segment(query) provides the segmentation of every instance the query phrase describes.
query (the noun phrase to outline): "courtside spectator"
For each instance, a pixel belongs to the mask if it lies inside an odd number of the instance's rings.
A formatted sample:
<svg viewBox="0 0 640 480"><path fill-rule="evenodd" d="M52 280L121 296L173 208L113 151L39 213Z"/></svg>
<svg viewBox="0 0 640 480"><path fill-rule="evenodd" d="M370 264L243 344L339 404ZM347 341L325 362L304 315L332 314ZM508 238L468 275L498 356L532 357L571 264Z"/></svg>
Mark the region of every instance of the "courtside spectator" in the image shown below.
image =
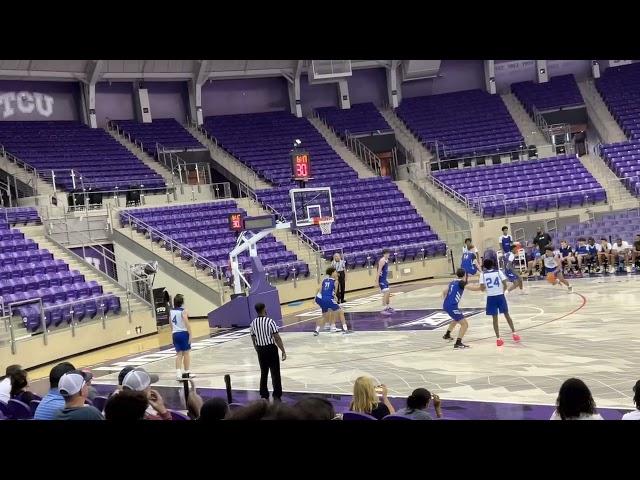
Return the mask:
<svg viewBox="0 0 640 480"><path fill-rule="evenodd" d="M232 412L228 418L230 420L253 421L262 419L266 415L269 405L268 399L261 399L252 402Z"/></svg>
<svg viewBox="0 0 640 480"><path fill-rule="evenodd" d="M198 420L202 422L217 421L225 419L229 413L229 407L227 401L222 398L211 398L204 402L200 410L200 414Z"/></svg>
<svg viewBox="0 0 640 480"><path fill-rule="evenodd" d="M104 418L98 409L89 405L84 405L88 396L88 388L84 372L75 370L61 376L58 387L60 394L65 398L65 406L58 414L55 419L58 420L104 420Z"/></svg>
<svg viewBox="0 0 640 480"><path fill-rule="evenodd" d="M89 390L89 392L88 399L92 402L98 394L96 388L92 386L93 373L92 373L90 369L82 369L82 370L86 375L87 373L87 379L88 377L87 383Z"/></svg>
<svg viewBox="0 0 640 480"><path fill-rule="evenodd" d="M427 413L427 409L432 398L437 418L442 418L441 401L437 395L432 395L426 388L418 388L413 391L406 401L407 406L396 413L414 420L432 420L432 417Z"/></svg>
<svg viewBox="0 0 640 480"><path fill-rule="evenodd" d="M298 410L291 406L285 403L281 402L274 402L268 406L267 410L265 414L262 418L262 420L303 420L302 416Z"/></svg>
<svg viewBox="0 0 640 480"><path fill-rule="evenodd" d="M596 405L588 386L581 380L576 378L572 378L565 381L560 388L556 405L556 410L552 415L551 420L603 420L602 416L596 412Z"/></svg>
<svg viewBox="0 0 640 480"><path fill-rule="evenodd" d="M0 402L8 403L11 393L11 375L23 369L19 365L11 365L6 368L4 376L0 377Z"/></svg>
<svg viewBox="0 0 640 480"><path fill-rule="evenodd" d="M298 411L302 420L333 420L336 415L334 407L332 403L324 398L311 396L313 397L307 397L300 400L294 404L294 408Z"/></svg>
<svg viewBox="0 0 640 480"><path fill-rule="evenodd" d="M58 387L60 379L65 373L75 370L75 368L70 362L64 362L57 365L51 369L49 377L50 385L50 390L41 401L36 410L34 416L34 420L54 420L58 412L65 407L65 401L59 391Z"/></svg>
<svg viewBox="0 0 640 480"><path fill-rule="evenodd" d="M146 420L172 420L171 414L166 407L163 399L159 392L150 388L152 383L158 382L158 375L151 375L141 368L130 371L125 377L122 386L122 391L129 390L140 392L145 394L149 403L145 416Z"/></svg>
<svg viewBox="0 0 640 480"><path fill-rule="evenodd" d="M354 385L352 403L351 401L350 410L355 412L368 414L379 420L388 415L396 411L388 399L387 394L387 388L384 384L376 387L373 378L362 376L357 378ZM382 402L379 401L376 389L379 390L382 396Z"/></svg>
<svg viewBox="0 0 640 480"><path fill-rule="evenodd" d="M634 393L634 397L633 399L636 406L636 410L630 412L622 416L622 420L640 420L640 380L638 380L635 385L633 389Z"/></svg>
<svg viewBox="0 0 640 480"><path fill-rule="evenodd" d="M148 404L147 397L144 392L125 390L116 395L113 395L107 402L105 406L105 418L109 421L135 421L144 420Z"/></svg>
<svg viewBox="0 0 640 480"><path fill-rule="evenodd" d="M11 374L11 399L18 400L28 405L33 400L38 400L41 398L28 390L28 376L26 370L20 370Z"/></svg>

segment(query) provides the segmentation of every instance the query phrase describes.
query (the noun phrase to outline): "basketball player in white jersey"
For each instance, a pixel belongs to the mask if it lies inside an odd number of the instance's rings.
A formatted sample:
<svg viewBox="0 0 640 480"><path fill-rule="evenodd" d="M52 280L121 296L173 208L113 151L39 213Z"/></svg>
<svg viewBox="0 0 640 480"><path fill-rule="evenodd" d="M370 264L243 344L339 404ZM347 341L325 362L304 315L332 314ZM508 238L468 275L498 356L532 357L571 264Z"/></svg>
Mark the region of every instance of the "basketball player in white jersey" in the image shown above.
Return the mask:
<svg viewBox="0 0 640 480"><path fill-rule="evenodd" d="M573 290L572 286L569 283L564 277L562 270L562 259L559 253L557 255L551 246L547 246L543 258L544 268L545 266L545 275L553 274L556 278L554 285L561 283L567 287L570 294Z"/></svg>
<svg viewBox="0 0 640 480"><path fill-rule="evenodd" d="M174 348L176 352L176 377L178 381L195 377L190 372L190 354L191 346L190 341L192 337L192 333L187 310L183 308L184 302L184 298L182 294L177 294L174 298L174 305L170 312L170 322L172 329L172 337ZM184 366L184 370L180 369Z"/></svg>
<svg viewBox="0 0 640 480"><path fill-rule="evenodd" d="M493 259L485 259L483 263L484 271L480 273L480 289L486 292L487 297L486 310L486 314L493 316L493 325L496 336L496 345L500 348L504 343L499 334L498 317L500 313L504 315L512 332L512 337L515 342L519 342L521 340L520 336L516 333L512 319L509 314L507 302L504 293L507 287L507 278L501 270L494 269L495 265Z"/></svg>

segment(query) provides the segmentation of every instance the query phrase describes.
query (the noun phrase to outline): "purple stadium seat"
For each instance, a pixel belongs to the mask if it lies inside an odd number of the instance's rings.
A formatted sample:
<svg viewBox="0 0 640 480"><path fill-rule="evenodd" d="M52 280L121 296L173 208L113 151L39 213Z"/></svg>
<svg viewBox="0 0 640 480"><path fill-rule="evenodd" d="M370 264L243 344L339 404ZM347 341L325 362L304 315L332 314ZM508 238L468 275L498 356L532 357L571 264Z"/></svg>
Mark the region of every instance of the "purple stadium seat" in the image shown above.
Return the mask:
<svg viewBox="0 0 640 480"><path fill-rule="evenodd" d="M347 411L343 413L342 419L346 421L363 421L361 420L367 421L372 420L376 421L377 419L374 417L370 415L363 413L355 412L351 411Z"/></svg>
<svg viewBox="0 0 640 480"><path fill-rule="evenodd" d="M33 416L30 406L25 403L15 399L10 399L7 405L7 418L15 420L22 420L31 419Z"/></svg>

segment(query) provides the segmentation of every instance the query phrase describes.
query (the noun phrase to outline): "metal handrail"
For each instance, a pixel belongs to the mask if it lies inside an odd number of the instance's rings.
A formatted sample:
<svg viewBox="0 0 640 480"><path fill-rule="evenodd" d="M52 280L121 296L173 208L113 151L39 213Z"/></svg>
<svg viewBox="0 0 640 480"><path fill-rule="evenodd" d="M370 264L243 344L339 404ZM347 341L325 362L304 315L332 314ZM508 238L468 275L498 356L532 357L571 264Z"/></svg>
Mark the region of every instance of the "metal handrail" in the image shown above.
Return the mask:
<svg viewBox="0 0 640 480"><path fill-rule="evenodd" d="M181 243L176 241L168 235L144 222L125 210L120 218L121 224L123 220L128 220L128 223L121 226L128 227L131 233L133 239L133 231L134 227L142 227L149 234L149 238L151 242L151 251L153 251L153 244L155 243L154 236L163 241L170 246L172 257L172 262L175 266L175 251L179 250L180 254L185 253L190 257L190 261L194 267L194 277L197 278L198 266L208 269L211 273L213 278L217 280L220 287L218 294L220 295L220 304L223 304L224 290L222 280L224 276L222 269L206 258Z"/></svg>
<svg viewBox="0 0 640 480"><path fill-rule="evenodd" d="M431 182L435 187L439 188L459 202L463 204L465 207L469 208L469 199L459 193L455 190L444 183L434 176L432 175L427 175L427 181L431 181Z"/></svg>
<svg viewBox="0 0 640 480"><path fill-rule="evenodd" d="M381 175L382 165L382 160L363 143L353 136L347 131L345 131L345 143L350 150L374 173L379 176Z"/></svg>

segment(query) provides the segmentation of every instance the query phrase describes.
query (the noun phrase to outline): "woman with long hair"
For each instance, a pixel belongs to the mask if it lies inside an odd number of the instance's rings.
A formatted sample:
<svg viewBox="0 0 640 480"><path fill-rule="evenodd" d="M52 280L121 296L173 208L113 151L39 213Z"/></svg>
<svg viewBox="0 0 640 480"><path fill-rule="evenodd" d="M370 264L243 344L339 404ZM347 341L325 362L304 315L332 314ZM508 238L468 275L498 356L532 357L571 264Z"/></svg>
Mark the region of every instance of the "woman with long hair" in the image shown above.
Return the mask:
<svg viewBox="0 0 640 480"><path fill-rule="evenodd" d="M596 412L596 405L588 386L581 380L576 378L572 378L565 381L560 388L556 404L556 410L552 415L551 420L603 420L602 416Z"/></svg>
<svg viewBox="0 0 640 480"><path fill-rule="evenodd" d="M388 399L387 394L387 388L384 384L376 386L374 380L366 376L362 376L357 378L354 384L353 395L352 401L350 405L350 410L355 412L364 413L372 416L379 420L388 415L396 411ZM382 396L382 402L379 401L376 389L379 390Z"/></svg>
<svg viewBox="0 0 640 480"><path fill-rule="evenodd" d="M33 400L41 398L28 390L28 378L26 370L19 370L11 375L11 399L18 400L28 405Z"/></svg>

